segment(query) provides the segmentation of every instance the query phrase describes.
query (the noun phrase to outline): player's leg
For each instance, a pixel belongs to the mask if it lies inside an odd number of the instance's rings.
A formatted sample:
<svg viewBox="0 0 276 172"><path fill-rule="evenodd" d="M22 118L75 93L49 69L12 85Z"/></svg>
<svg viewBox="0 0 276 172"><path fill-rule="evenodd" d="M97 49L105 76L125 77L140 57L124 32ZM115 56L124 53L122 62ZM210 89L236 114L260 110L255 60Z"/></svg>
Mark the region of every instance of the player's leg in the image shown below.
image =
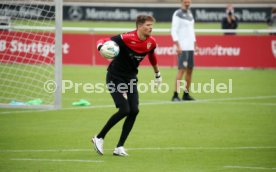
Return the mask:
<svg viewBox="0 0 276 172"><path fill-rule="evenodd" d="M184 65L186 64L185 59L183 53L183 51L178 57L178 69L175 81L175 88L174 93L172 99L172 101L180 101L180 99L178 95L180 92L180 86L182 82L181 83L184 74L185 72L185 67Z"/></svg>
<svg viewBox="0 0 276 172"><path fill-rule="evenodd" d="M186 51L186 55L185 53L187 60L187 64L185 80L186 81L186 85L182 99L185 100L194 100L194 98L189 95L190 88L192 80L192 76L194 64L194 51Z"/></svg>
<svg viewBox="0 0 276 172"><path fill-rule="evenodd" d="M97 136L93 137L92 140L94 144L95 148L98 153L102 155L103 153L103 140L111 128L115 125L122 119L130 113L130 109L129 104L126 97L126 93L120 92L116 89L118 84L119 84L118 81L114 80L110 75L107 75L107 84L110 83L114 83L114 84L111 89L111 85L109 85L109 90L117 108L118 108L118 111L110 117L110 118Z"/></svg>
<svg viewBox="0 0 276 172"><path fill-rule="evenodd" d="M118 110L115 114L112 115L103 128L97 136L97 138L102 138L104 139L106 134L107 134L110 129L122 119L127 116L130 112L130 109L127 100L125 99L123 94L117 92L115 93L111 93L112 96Z"/></svg>
<svg viewBox="0 0 276 172"><path fill-rule="evenodd" d="M186 71L185 79L186 83L185 91L188 91L189 92L191 84L192 78L192 76L193 68L187 68Z"/></svg>
<svg viewBox="0 0 276 172"><path fill-rule="evenodd" d="M116 105L118 109L118 111L110 117L110 118L107 122L102 129L99 134L92 138L92 142L94 143L95 150L101 155L103 155L103 141L106 135L110 130L113 126L114 126L121 120L130 113L130 109L128 104L126 100L124 99L122 94L112 94L113 99L117 101ZM118 100L120 100L120 102L118 105ZM117 98L114 98L115 97Z"/></svg>
<svg viewBox="0 0 276 172"><path fill-rule="evenodd" d="M176 74L175 88L175 92L179 93L180 91L180 87L182 83L183 82L180 82L182 79L185 72L185 69L178 69L177 76Z"/></svg>
<svg viewBox="0 0 276 172"><path fill-rule="evenodd" d="M126 118L122 128L122 132L118 143L113 153L115 155L123 156L127 156L128 155L123 147L126 140L133 127L137 116L139 112L139 106L138 108L139 102L139 97L136 85L134 89L133 88L133 93L128 93L128 101L130 109L130 111Z"/></svg>
<svg viewBox="0 0 276 172"><path fill-rule="evenodd" d="M130 111L126 118L124 123L123 126L121 136L117 145L117 147L123 146L129 134L132 129L135 122L137 116L139 112L138 103L138 93L133 93L135 94L129 94L128 100L129 102L130 107Z"/></svg>

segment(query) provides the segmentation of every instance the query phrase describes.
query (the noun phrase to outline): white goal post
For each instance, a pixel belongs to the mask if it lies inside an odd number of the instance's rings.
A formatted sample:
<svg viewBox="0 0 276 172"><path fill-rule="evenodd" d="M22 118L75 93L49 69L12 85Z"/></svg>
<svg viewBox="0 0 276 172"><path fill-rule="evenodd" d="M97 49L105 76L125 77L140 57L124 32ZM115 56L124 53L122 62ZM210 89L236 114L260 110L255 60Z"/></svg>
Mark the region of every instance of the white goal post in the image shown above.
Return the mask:
<svg viewBox="0 0 276 172"><path fill-rule="evenodd" d="M38 108L57 109L61 108L61 94L62 72L62 26L63 0L8 0L4 1L0 1L0 108Z"/></svg>

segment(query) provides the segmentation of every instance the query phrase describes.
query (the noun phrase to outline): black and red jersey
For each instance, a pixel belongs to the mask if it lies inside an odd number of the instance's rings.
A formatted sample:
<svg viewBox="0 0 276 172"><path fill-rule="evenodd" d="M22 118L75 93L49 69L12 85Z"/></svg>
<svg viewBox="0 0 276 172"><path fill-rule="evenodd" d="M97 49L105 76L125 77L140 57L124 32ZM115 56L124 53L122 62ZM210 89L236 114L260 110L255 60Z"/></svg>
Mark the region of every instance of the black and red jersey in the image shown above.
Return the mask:
<svg viewBox="0 0 276 172"><path fill-rule="evenodd" d="M109 38L98 40L97 45L98 47L110 39L114 41L119 45L120 49L119 55L115 57L109 65L108 70L111 73L118 76L131 78L136 77L136 76L138 72L138 67L140 63L145 57L147 54L152 65L157 65L156 56L154 52L154 51L156 47L156 43L155 39L151 36L149 37L145 40L141 40L139 39L137 34L137 30L134 31L130 32L119 35Z"/></svg>

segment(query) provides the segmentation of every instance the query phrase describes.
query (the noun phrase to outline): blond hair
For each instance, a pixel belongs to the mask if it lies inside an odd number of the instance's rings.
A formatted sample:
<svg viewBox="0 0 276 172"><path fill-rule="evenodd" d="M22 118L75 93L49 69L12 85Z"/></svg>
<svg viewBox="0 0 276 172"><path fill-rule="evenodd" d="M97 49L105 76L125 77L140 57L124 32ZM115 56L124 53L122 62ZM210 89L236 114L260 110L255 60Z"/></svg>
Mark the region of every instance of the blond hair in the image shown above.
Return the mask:
<svg viewBox="0 0 276 172"><path fill-rule="evenodd" d="M136 22L136 28L138 28L138 25L142 25L143 24L147 21L150 21L155 22L156 21L154 17L153 16L145 15L139 15L138 17L137 15Z"/></svg>

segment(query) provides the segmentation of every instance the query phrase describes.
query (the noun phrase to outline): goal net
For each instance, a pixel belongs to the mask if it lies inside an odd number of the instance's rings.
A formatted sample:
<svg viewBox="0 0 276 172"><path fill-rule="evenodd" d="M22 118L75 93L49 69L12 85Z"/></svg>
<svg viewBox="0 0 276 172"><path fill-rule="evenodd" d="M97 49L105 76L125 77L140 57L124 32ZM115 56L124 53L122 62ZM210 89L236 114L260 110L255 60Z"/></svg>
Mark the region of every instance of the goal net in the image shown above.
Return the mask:
<svg viewBox="0 0 276 172"><path fill-rule="evenodd" d="M31 108L61 108L61 91L62 43L62 0L2 0L0 3L0 107Z"/></svg>

